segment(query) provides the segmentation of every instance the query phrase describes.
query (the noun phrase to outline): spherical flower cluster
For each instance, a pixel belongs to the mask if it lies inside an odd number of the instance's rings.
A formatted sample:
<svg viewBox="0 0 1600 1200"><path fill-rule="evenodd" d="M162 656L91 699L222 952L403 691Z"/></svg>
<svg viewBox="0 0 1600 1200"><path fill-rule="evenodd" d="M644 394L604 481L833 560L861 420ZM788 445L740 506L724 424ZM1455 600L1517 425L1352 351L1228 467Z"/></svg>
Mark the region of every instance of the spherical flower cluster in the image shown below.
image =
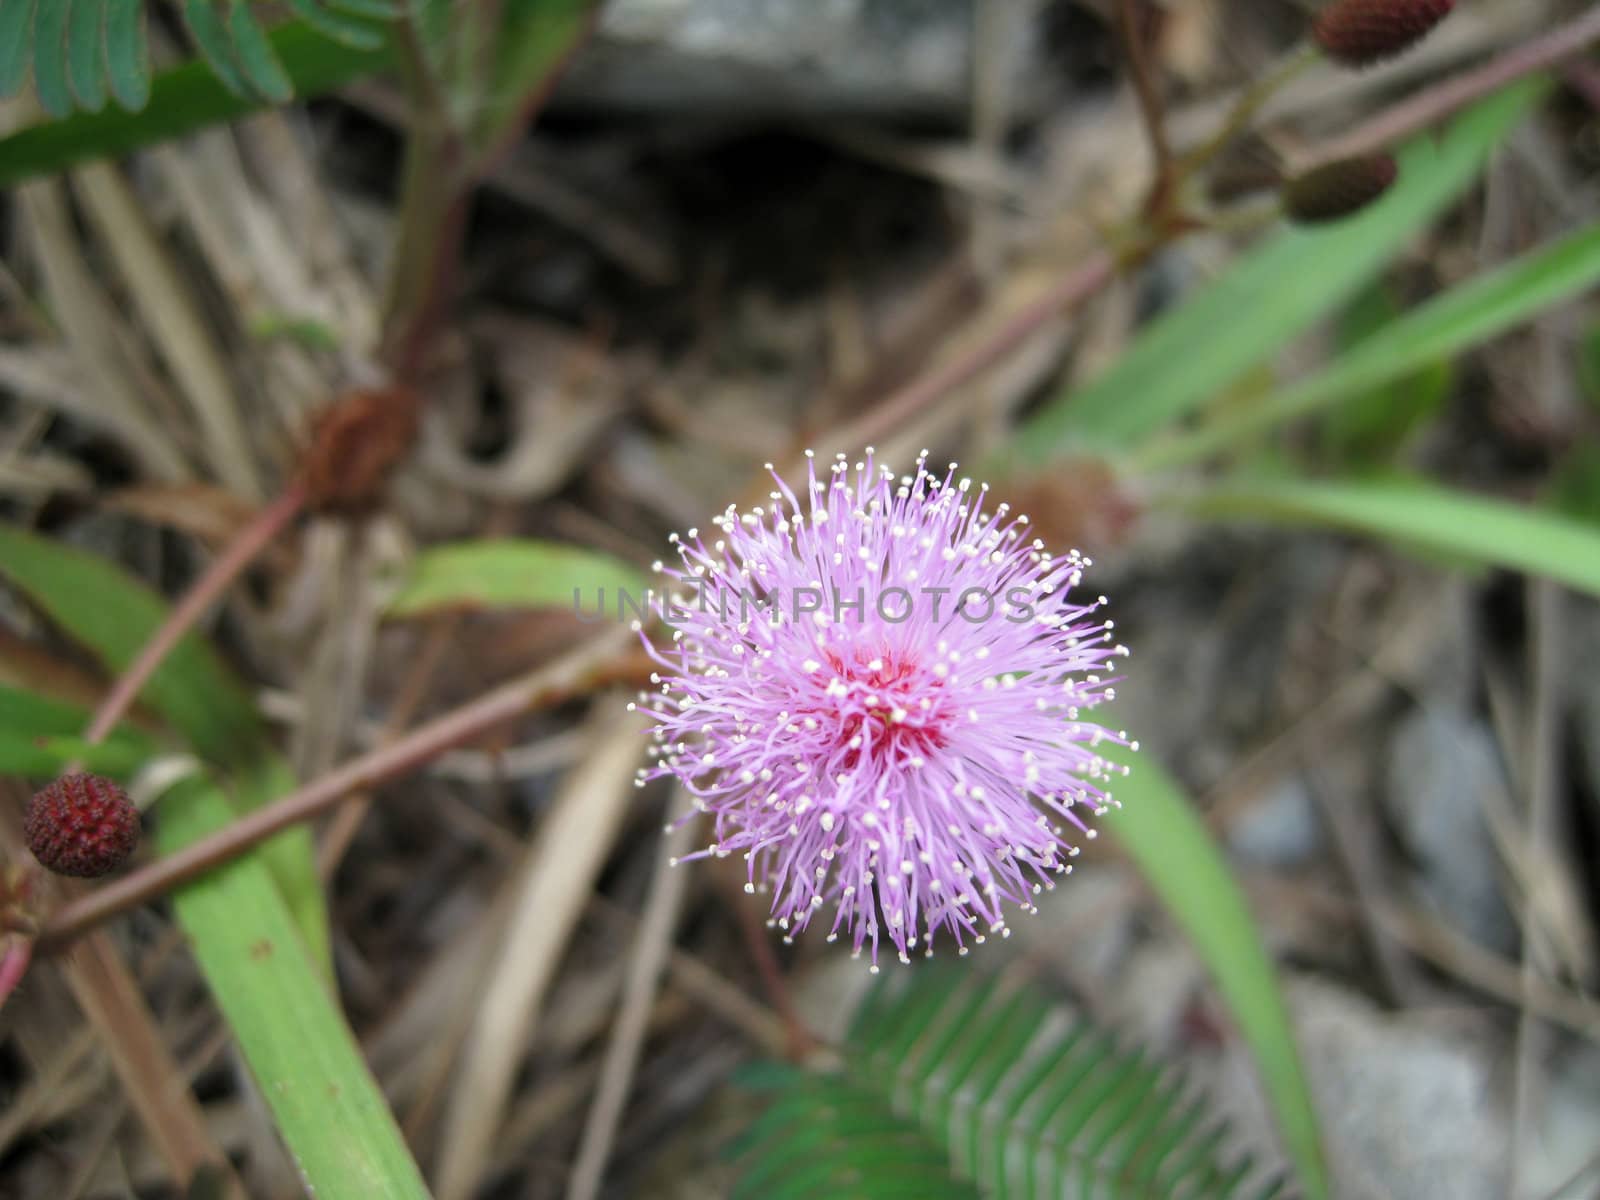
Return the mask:
<svg viewBox="0 0 1600 1200"><path fill-rule="evenodd" d="M653 762L639 780L674 775L714 823L714 842L691 857L743 855L750 891L770 890L773 922L791 938L829 907L830 942L843 933L876 961L882 935L903 959L945 927L960 951L1005 928L1005 905L1033 910L1033 897L1069 868L1074 836L1094 837L1084 820L1113 803L1106 782L1127 770L1104 759L1099 747L1128 739L1085 718L1086 711L1114 695L1106 664L1126 653L1099 612L1106 601L1069 599L1090 561L1075 552L1055 559L1005 504L985 513L987 486L928 471L925 451L913 473L897 477L869 451L853 468L841 455L823 481L811 463L804 504L777 474L770 506L725 511L712 538L674 536L682 565L656 568L674 581L675 601L662 610L673 640L661 650L646 642L662 667L640 705L654 720Z"/></svg>
<svg viewBox="0 0 1600 1200"><path fill-rule="evenodd" d="M71 773L58 778L32 796L25 814L24 835L30 850L41 864L57 874L92 879L110 873L127 860L137 845L141 827L139 811L118 784L97 774Z"/></svg>
<svg viewBox="0 0 1600 1200"><path fill-rule="evenodd" d="M1344 65L1357 68L1366 67L1403 54L1423 38L1453 10L1455 0L1335 0L1315 16L1312 29L1313 39L1330 58Z"/></svg>

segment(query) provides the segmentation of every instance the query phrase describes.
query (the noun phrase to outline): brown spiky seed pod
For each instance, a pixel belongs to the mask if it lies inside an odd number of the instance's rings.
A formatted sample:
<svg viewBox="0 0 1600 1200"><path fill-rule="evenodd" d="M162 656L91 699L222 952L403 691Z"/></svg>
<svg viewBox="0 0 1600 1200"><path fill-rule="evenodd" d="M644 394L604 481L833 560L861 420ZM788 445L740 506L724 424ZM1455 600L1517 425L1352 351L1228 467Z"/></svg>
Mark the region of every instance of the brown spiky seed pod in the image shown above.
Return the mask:
<svg viewBox="0 0 1600 1200"><path fill-rule="evenodd" d="M29 849L44 867L59 874L87 879L104 875L119 867L133 852L141 829L139 811L116 783L97 775L77 773L60 777L34 795L27 808L24 830Z"/></svg>
<svg viewBox="0 0 1600 1200"><path fill-rule="evenodd" d="M1452 11L1454 0L1337 0L1315 16L1312 37L1329 57L1346 66L1365 67L1403 53L1419 41Z"/></svg>
<svg viewBox="0 0 1600 1200"><path fill-rule="evenodd" d="M1356 213L1382 196L1395 183L1399 167L1391 155L1379 154L1336 161L1313 169L1286 182L1282 191L1285 213L1292 220L1302 223L1316 223L1338 220Z"/></svg>
<svg viewBox="0 0 1600 1200"><path fill-rule="evenodd" d="M358 390L347 393L316 418L301 465L301 477L307 492L309 505L314 511L353 514L374 507L392 469L413 444L418 428L419 400L415 393L399 387L386 389Z"/></svg>

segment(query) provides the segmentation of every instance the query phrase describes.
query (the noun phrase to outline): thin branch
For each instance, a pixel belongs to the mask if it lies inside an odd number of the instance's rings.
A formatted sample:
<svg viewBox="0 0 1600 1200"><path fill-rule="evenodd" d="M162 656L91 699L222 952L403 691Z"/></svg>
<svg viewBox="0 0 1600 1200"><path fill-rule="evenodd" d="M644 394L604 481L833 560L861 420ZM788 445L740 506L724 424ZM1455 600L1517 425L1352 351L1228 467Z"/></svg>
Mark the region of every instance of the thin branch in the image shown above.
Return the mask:
<svg viewBox="0 0 1600 1200"><path fill-rule="evenodd" d="M98 744L114 729L167 656L244 569L297 515L307 499L304 487L296 482L256 515L196 581L146 643L97 708L83 737L89 745Z"/></svg>
<svg viewBox="0 0 1600 1200"><path fill-rule="evenodd" d="M903 425L956 388L970 382L1026 343L1034 334L1108 284L1115 276L1119 262L1112 254L1099 251L1050 288L1007 318L992 334L946 364L912 380L858 420L829 435L829 445L856 446L874 442Z"/></svg>
<svg viewBox="0 0 1600 1200"><path fill-rule="evenodd" d="M1251 122L1264 105L1300 73L1319 60L1320 55L1315 46L1308 44L1286 56L1278 65L1261 76L1239 95L1217 129L1204 143L1183 155L1175 169L1178 180L1186 179L1196 171L1209 164L1247 130Z"/></svg>
<svg viewBox="0 0 1600 1200"><path fill-rule="evenodd" d="M388 744L402 736L425 701L427 691L455 638L460 622L460 613L450 612L437 619L429 628L385 720L380 738L381 743ZM334 816L318 847L317 863L319 876L326 883L333 878L371 803L372 796L364 791L350 795Z"/></svg>
<svg viewBox="0 0 1600 1200"><path fill-rule="evenodd" d="M1424 89L1380 113L1345 134L1311 149L1307 161L1295 165L1300 172L1329 162L1373 153L1429 128L1477 100L1520 79L1558 65L1582 53L1592 43L1600 39L1600 4L1571 22L1495 56L1478 67Z"/></svg>
<svg viewBox="0 0 1600 1200"><path fill-rule="evenodd" d="M1162 210L1170 199L1169 186L1173 157L1171 147L1166 133L1164 115L1154 70L1140 17L1140 0L1118 0L1118 22L1146 135L1149 142L1154 166L1154 177L1150 194L1150 205L1153 211Z"/></svg>
<svg viewBox="0 0 1600 1200"><path fill-rule="evenodd" d="M771 1007L779 1014L786 1031L786 1057L793 1062L804 1062L818 1042L801 1017L769 934L767 924L760 915L756 906L744 893L736 872L724 871L717 876L717 884L727 895L727 904L734 910L739 926Z"/></svg>
<svg viewBox="0 0 1600 1200"><path fill-rule="evenodd" d="M421 727L401 739L360 756L269 805L249 813L221 830L96 889L58 909L39 937L40 948L56 949L110 917L150 900L241 855L271 835L325 812L348 796L399 776L523 713L560 702L620 678L632 678L636 663L620 655L633 635L623 627L582 646L565 657L499 687Z"/></svg>

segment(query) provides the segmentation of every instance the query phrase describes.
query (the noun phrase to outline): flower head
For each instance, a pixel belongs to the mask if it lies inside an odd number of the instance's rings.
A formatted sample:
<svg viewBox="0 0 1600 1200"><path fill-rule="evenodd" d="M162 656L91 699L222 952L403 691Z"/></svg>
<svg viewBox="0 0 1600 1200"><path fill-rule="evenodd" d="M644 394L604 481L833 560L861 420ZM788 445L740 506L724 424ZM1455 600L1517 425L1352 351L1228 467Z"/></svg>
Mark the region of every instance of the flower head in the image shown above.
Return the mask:
<svg viewBox="0 0 1600 1200"><path fill-rule="evenodd" d="M1032 909L1032 897L1068 869L1075 835L1095 836L1084 821L1112 803L1105 781L1126 769L1107 762L1097 748L1127 739L1088 720L1085 711L1114 694L1105 666L1125 653L1100 613L1104 597L1082 602L1068 598L1090 561L1077 554L1055 559L1004 503L985 513L987 486L928 471L925 452L913 474L897 476L868 452L853 468L841 455L822 480L811 463L804 503L779 477L769 506L723 512L711 538L674 536L682 566L658 567L681 591L662 615L675 628L646 708L655 722L654 764L640 778L676 776L714 823L714 842L693 857L743 855L750 890L770 890L773 920L790 938L818 918L875 958L884 935L904 959L944 926L961 950L1004 928L1006 904Z"/></svg>
<svg viewBox="0 0 1600 1200"><path fill-rule="evenodd" d="M117 784L96 774L72 773L56 779L32 797L25 813L24 834L30 850L42 865L59 874L85 878L102 876L117 868L132 854L140 834L140 816L137 808Z"/></svg>

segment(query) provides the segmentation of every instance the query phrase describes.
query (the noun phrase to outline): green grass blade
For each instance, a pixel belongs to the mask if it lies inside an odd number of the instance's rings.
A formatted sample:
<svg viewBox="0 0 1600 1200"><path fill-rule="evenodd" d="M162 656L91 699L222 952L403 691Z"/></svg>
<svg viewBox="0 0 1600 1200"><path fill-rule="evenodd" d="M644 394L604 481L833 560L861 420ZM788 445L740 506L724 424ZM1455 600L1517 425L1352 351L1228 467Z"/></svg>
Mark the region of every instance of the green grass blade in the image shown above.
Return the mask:
<svg viewBox="0 0 1600 1200"><path fill-rule="evenodd" d="M333 978L333 954L325 896L316 864L315 842L310 827L301 824L283 831L261 844L259 850L278 885L289 908L298 923L309 953L330 982ZM239 811L253 811L293 791L299 782L289 762L275 751L257 753L229 773L232 796Z"/></svg>
<svg viewBox="0 0 1600 1200"><path fill-rule="evenodd" d="M41 107L50 115L61 118L72 112L74 106L67 75L67 50L66 39L71 0L41 0L35 17L33 47L33 66L35 89Z"/></svg>
<svg viewBox="0 0 1600 1200"><path fill-rule="evenodd" d="M0 187L10 186L36 175L52 173L86 160L124 155L153 144L245 115L263 106L260 100L229 91L203 62L195 61L162 73L152 82L149 105L137 113L110 110L34 125L0 139ZM378 50L362 50L333 41L299 21L276 27L267 38L290 78L296 97L315 96L391 65L393 47L387 43Z"/></svg>
<svg viewBox="0 0 1600 1200"><path fill-rule="evenodd" d="M146 747L113 739L91 746L78 736L24 735L13 729L0 727L0 774L18 775L44 780L54 778L70 763L79 763L87 771L125 782L133 777L149 758Z"/></svg>
<svg viewBox="0 0 1600 1200"><path fill-rule="evenodd" d="M1013 445L1018 461L1038 464L1076 441L1103 447L1124 447L1138 442L1215 396L1343 302L1467 188L1481 170L1491 150L1544 93L1546 84L1536 79L1503 90L1462 115L1442 136L1426 135L1401 151L1401 179L1382 200L1354 218L1320 229L1289 228L1275 234L1228 269L1224 275L1151 325L1115 364L1090 384L1055 401L1022 427Z"/></svg>
<svg viewBox="0 0 1600 1200"><path fill-rule="evenodd" d="M602 587L607 619L615 619L619 593L643 608L647 583L643 574L610 556L572 546L529 539L492 539L439 545L422 553L388 610L391 616L414 616L442 609L468 607L573 608L581 603L583 615L595 621ZM631 618L634 611L625 607L623 612Z"/></svg>
<svg viewBox="0 0 1600 1200"><path fill-rule="evenodd" d="M1528 321L1550 307L1583 293L1600 281L1600 221L1458 286L1422 305L1362 341L1322 371L1282 391L1237 417L1223 420L1134 459L1139 468L1159 468L1201 457L1286 421L1361 392L1398 380L1436 361L1446 359Z"/></svg>
<svg viewBox="0 0 1600 1200"><path fill-rule="evenodd" d="M172 903L220 1008L274 1118L275 1125L298 1166L308 1193L322 1200L423 1200L428 1193L389 1109L259 853L252 853L176 891ZM202 778L179 784L158 803L158 845L168 853L230 823L234 813L220 791Z"/></svg>
<svg viewBox="0 0 1600 1200"><path fill-rule="evenodd" d="M148 103L151 87L151 71L147 32L141 0L106 0L105 54L107 71L112 94L119 106L128 112L137 112Z"/></svg>
<svg viewBox="0 0 1600 1200"><path fill-rule="evenodd" d="M1425 482L1380 480L1330 481L1269 480L1265 481L1226 481L1180 501L1185 510L1198 516L1253 519L1326 526L1379 537L1473 563L1543 576L1600 597L1600 527L1541 509L1467 494Z"/></svg>
<svg viewBox="0 0 1600 1200"><path fill-rule="evenodd" d="M1453 359L1436 357L1393 379L1357 390L1319 413L1312 440L1316 462L1346 465L1359 470L1388 461L1444 410L1459 380ZM1335 358L1340 359L1392 324L1404 320L1408 311L1390 281L1381 277L1364 288L1338 316L1334 330Z"/></svg>
<svg viewBox="0 0 1600 1200"><path fill-rule="evenodd" d="M23 688L0 684L0 728L25 736L71 736L80 733L88 722L89 712L80 706ZM126 725L118 725L110 737L139 745L152 754L156 752L156 744L144 734Z"/></svg>
<svg viewBox="0 0 1600 1200"><path fill-rule="evenodd" d="M1147 755L1122 756L1133 764L1132 774L1116 783L1116 796L1123 806L1107 815L1103 822L1129 854L1205 963L1256 1063L1290 1157L1298 1168L1301 1186L1309 1200L1322 1200L1329 1195L1329 1179L1315 1112L1276 975L1247 904L1226 863L1199 818L1174 781Z"/></svg>
<svg viewBox="0 0 1600 1200"><path fill-rule="evenodd" d="M0 577L9 580L64 630L95 653L111 671L125 669L164 618L168 607L162 598L106 560L9 526L0 525ZM140 695L203 755L217 762L227 762L254 752L263 742L264 728L251 700L206 641L191 634L182 639L152 677Z"/></svg>
<svg viewBox="0 0 1600 1200"><path fill-rule="evenodd" d="M107 12L105 0L72 0L67 35L67 48L69 83L78 107L85 111L94 112L104 107L107 96L107 84L102 53Z"/></svg>
<svg viewBox="0 0 1600 1200"><path fill-rule="evenodd" d="M31 63L31 32L36 0L0 0L0 98L7 98L20 89L28 74Z"/></svg>
<svg viewBox="0 0 1600 1200"><path fill-rule="evenodd" d="M160 751L153 741L136 730L120 725L100 744L90 748L79 737L88 720L87 710L27 690L0 685L0 774L13 774L43 779L53 778L71 761L82 761L88 770L126 781Z"/></svg>

